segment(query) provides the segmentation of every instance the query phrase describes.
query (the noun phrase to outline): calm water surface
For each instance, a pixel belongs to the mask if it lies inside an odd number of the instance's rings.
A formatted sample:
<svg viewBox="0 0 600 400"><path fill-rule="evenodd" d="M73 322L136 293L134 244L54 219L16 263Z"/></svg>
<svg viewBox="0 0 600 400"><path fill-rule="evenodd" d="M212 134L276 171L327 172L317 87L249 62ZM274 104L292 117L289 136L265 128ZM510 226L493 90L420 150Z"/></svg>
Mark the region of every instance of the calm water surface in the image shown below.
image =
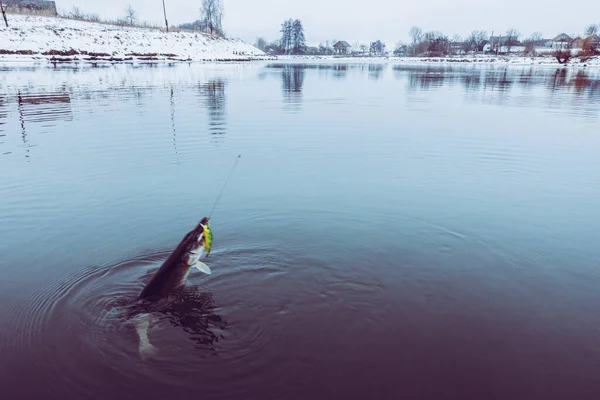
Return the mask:
<svg viewBox="0 0 600 400"><path fill-rule="evenodd" d="M237 65L115 66L96 68L10 66L0 73L0 399L177 399L181 398L240 399L402 398L414 399L598 399L600 395L600 247L597 240L600 227L600 71L494 66L410 66L375 64L260 64ZM238 154L243 156L211 219L215 240L210 262L213 275L191 274L187 288L149 330L150 340L160 351L145 362L138 355L136 334L126 311L143 286L187 231L209 212Z"/></svg>

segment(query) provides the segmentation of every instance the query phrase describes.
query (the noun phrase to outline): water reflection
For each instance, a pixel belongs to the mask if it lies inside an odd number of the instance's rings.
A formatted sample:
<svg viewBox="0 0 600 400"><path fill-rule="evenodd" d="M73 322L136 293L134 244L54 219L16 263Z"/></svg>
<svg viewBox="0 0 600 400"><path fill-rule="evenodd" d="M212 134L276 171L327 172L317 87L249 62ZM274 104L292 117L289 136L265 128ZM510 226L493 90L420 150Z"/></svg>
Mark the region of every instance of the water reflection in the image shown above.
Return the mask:
<svg viewBox="0 0 600 400"><path fill-rule="evenodd" d="M205 350L215 350L213 346L223 337L222 333L229 328L229 324L219 315L215 311L216 306L214 301L213 294L209 292L202 292L198 285L187 285L182 291L164 300L151 303L146 303L142 305L143 312L151 313L156 318L160 321L167 321L173 326L181 329L189 335L189 339L196 343L196 347ZM132 315L141 310L137 308L132 311Z"/></svg>
<svg viewBox="0 0 600 400"><path fill-rule="evenodd" d="M173 85L171 85L170 92L170 98L171 116L171 120L173 136L173 142L174 150L176 157L177 164L179 164L179 159L178 155L177 146L175 120L175 109L174 94L174 90Z"/></svg>
<svg viewBox="0 0 600 400"><path fill-rule="evenodd" d="M34 93L30 94L19 91L17 96L19 113L24 122L31 123L36 123L55 122L59 120L72 121L71 98L69 92L43 93Z"/></svg>
<svg viewBox="0 0 600 400"><path fill-rule="evenodd" d="M286 65L281 69L282 91L284 98L284 102L289 104L298 105L302 104L302 90L305 77L305 66L299 65Z"/></svg>
<svg viewBox="0 0 600 400"><path fill-rule="evenodd" d="M2 125L5 125L7 122L8 111L7 102L3 96L0 96L0 135L3 130Z"/></svg>
<svg viewBox="0 0 600 400"><path fill-rule="evenodd" d="M199 89L201 98L204 106L207 109L209 118L209 130L212 135L221 135L226 133L226 81L221 79L215 79L200 85Z"/></svg>
<svg viewBox="0 0 600 400"><path fill-rule="evenodd" d="M572 71L562 68L550 74L537 72L532 68L520 70L509 67L485 69L476 67L472 68L466 68L435 66L424 67L396 65L393 69L396 79L408 79L408 90L431 90L447 85L453 85L460 84L468 90L493 90L502 92L510 90L517 83L519 88L527 89L537 86L554 90L574 88L576 94L588 93L596 98L600 93L600 80L596 77L592 78L590 74L584 70Z"/></svg>
<svg viewBox="0 0 600 400"><path fill-rule="evenodd" d="M334 65L332 69L333 71L333 77L337 79L345 79L347 76L348 69L348 65L340 64L342 65Z"/></svg>
<svg viewBox="0 0 600 400"><path fill-rule="evenodd" d="M6 125L7 121L7 117L8 113L6 103L4 97L0 97L0 145L4 145L4 139L6 136L3 125ZM11 153L9 151L5 152L1 147L0 150L0 155L5 155Z"/></svg>
<svg viewBox="0 0 600 400"><path fill-rule="evenodd" d="M270 64L266 66L267 70L272 69L281 70L281 75L284 81L283 86L284 90L294 86L289 82L297 81L301 87L304 77L305 71L317 70L319 77L326 78L331 76L335 79L345 79L350 71L357 71L361 73L368 73L371 78L375 80L381 79L386 68L386 64L367 64L363 63L351 64L333 63L335 64ZM258 75L260 79L264 79L268 75L264 72Z"/></svg>
<svg viewBox="0 0 600 400"><path fill-rule="evenodd" d="M380 64L369 64L368 68L369 74L369 78L374 80L378 80L382 78L384 70L384 65Z"/></svg>

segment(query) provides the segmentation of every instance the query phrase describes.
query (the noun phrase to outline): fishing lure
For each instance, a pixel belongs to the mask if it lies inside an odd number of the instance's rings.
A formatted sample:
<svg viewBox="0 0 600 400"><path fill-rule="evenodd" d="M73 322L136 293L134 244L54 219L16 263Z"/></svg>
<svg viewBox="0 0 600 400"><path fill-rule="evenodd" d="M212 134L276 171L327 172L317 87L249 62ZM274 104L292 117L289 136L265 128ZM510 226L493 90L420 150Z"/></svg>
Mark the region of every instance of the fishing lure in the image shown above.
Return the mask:
<svg viewBox="0 0 600 400"><path fill-rule="evenodd" d="M212 248L213 236L212 232L207 221L207 225L203 225L203 244L205 248L206 252L206 253L207 258Z"/></svg>

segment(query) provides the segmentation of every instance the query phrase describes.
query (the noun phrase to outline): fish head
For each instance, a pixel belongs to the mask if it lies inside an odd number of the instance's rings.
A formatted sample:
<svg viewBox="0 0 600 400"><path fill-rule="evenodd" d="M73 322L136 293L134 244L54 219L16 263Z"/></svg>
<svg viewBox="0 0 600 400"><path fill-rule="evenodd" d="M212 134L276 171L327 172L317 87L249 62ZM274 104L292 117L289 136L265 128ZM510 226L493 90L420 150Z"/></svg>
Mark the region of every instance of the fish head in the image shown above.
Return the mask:
<svg viewBox="0 0 600 400"><path fill-rule="evenodd" d="M207 254L209 250L206 247L206 232L211 230L208 226L209 218L205 216L200 222L188 235L186 247L183 259L189 267L193 266L202 256L206 250Z"/></svg>

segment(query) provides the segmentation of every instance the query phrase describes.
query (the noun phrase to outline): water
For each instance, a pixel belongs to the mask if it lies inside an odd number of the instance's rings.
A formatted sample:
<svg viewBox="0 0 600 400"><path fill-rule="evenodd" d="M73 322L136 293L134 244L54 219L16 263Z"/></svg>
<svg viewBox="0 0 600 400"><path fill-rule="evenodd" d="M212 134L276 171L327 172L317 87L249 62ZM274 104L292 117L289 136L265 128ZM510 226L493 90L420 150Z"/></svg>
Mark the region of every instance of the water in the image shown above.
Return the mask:
<svg viewBox="0 0 600 400"><path fill-rule="evenodd" d="M0 75L0 384L3 399L241 398L258 399L356 398L467 399L597 399L600 392L600 284L597 207L600 201L600 71L510 66L343 64L259 64L78 67L5 66ZM160 316L148 335L158 351L154 358L141 360L129 312L140 289L180 240L211 208L238 154L243 156L213 215L214 249L209 261L213 275L191 274L186 292Z"/></svg>

